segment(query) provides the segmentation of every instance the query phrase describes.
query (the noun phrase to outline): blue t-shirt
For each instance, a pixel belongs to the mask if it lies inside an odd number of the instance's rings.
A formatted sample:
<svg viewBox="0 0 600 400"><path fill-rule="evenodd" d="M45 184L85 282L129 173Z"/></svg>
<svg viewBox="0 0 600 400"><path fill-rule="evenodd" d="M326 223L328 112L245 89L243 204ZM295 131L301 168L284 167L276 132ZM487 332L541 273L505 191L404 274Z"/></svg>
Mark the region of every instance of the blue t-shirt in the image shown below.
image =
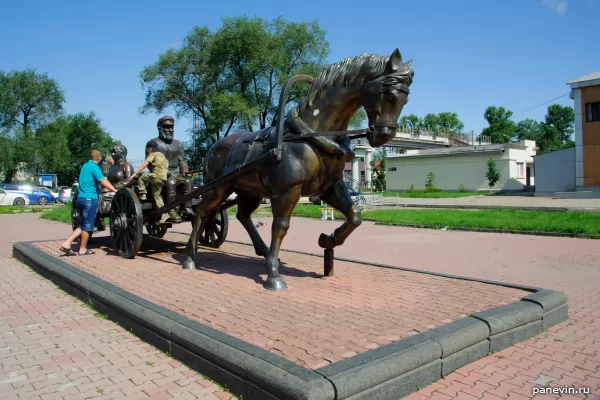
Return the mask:
<svg viewBox="0 0 600 400"><path fill-rule="evenodd" d="M91 160L82 166L79 177L78 197L85 198L98 199L101 189L99 181L105 177L101 169L98 164Z"/></svg>

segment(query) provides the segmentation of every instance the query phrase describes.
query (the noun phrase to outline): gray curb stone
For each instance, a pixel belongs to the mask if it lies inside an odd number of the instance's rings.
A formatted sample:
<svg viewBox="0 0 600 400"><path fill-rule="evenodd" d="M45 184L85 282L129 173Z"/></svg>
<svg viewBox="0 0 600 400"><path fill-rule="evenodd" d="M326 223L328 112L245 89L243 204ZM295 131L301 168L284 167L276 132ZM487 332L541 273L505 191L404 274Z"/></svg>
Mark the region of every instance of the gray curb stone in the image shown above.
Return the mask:
<svg viewBox="0 0 600 400"><path fill-rule="evenodd" d="M429 272L377 264L372 267L390 268L522 289L533 293L518 302L488 310L414 336L409 337L312 371L274 354L148 301L45 253L30 243L20 242L13 245L14 256L71 294L93 304L100 313L106 314L132 333L206 376L228 387L231 392L245 400L269 400L282 399L299 400L386 399L395 400L413 393L465 365L538 334L548 328L568 319L567 297L562 293L544 289Z"/></svg>

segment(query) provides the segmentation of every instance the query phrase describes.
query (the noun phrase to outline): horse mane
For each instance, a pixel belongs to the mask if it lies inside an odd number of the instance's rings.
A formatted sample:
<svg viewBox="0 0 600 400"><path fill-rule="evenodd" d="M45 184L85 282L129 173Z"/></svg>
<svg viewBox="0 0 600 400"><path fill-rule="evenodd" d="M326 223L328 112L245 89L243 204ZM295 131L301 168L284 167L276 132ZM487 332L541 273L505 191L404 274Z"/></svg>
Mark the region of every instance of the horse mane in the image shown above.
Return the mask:
<svg viewBox="0 0 600 400"><path fill-rule="evenodd" d="M311 108L314 100L320 97L331 87L339 87L356 88L361 86L365 83L380 77L385 71L386 65L391 56L382 56L370 54L362 54L354 57L349 57L339 62L332 64L326 69L319 74L311 85L308 92L298 108L298 112ZM395 72L389 74L389 78L394 81L405 81L412 78L413 73L411 66L411 61L405 63Z"/></svg>

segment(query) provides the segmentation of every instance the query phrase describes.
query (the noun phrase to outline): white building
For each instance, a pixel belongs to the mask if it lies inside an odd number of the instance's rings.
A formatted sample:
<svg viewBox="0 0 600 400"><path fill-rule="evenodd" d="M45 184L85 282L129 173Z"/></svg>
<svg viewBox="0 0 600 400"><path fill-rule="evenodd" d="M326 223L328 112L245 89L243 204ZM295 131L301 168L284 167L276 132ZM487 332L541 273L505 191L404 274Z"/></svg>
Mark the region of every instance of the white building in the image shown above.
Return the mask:
<svg viewBox="0 0 600 400"><path fill-rule="evenodd" d="M524 140L517 143L477 145L473 146L419 150L409 150L404 154L389 154L387 160L387 169L386 176L387 190L394 191L404 191L410 189L414 184L414 189L424 189L427 175L431 171L435 176L435 186L444 191L457 191L461 185L468 191L490 191L486 174L488 170L488 159L493 158L501 177L492 190L513 191L520 191L529 190L534 184L534 173L533 162L536 152L536 142Z"/></svg>

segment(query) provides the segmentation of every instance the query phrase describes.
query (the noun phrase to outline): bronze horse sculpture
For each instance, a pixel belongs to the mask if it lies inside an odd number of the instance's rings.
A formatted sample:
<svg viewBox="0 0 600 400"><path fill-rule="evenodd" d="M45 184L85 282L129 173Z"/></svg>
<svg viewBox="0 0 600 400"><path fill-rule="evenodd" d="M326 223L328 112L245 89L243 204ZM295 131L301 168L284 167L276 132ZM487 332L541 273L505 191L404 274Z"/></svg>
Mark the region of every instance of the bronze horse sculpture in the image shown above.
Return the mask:
<svg viewBox="0 0 600 400"><path fill-rule="evenodd" d="M343 244L347 237L363 222L360 211L353 202L342 180L345 163L355 157L349 146L348 124L355 112L363 106L367 114L369 127L365 135L371 147L381 147L394 138L398 126L397 121L404 106L408 100L409 88L413 80L412 59L404 64L397 48L389 57L364 54L331 65L314 79L303 101L289 112L282 123L284 132L279 132L273 127L253 132L237 132L217 141L209 150L205 158L203 173L204 183L209 182L277 147L277 135L284 135L281 155L278 160L232 179L204 194L196 209L196 216L186 249L187 254L183 264L183 269L194 269L199 236L204 218L216 210L234 191L238 196L238 211L236 216L247 231L252 241L256 254L266 258L267 279L263 286L270 290L285 290L287 285L279 273L280 261L278 257L282 242L288 230L293 210L302 196L317 196L344 215L347 220L330 235L321 234L318 243L323 249L330 249ZM251 220L251 215L259 206L263 198L270 198L273 216L271 246L266 245ZM285 114L280 103L279 120ZM308 132L310 137L301 137Z"/></svg>

